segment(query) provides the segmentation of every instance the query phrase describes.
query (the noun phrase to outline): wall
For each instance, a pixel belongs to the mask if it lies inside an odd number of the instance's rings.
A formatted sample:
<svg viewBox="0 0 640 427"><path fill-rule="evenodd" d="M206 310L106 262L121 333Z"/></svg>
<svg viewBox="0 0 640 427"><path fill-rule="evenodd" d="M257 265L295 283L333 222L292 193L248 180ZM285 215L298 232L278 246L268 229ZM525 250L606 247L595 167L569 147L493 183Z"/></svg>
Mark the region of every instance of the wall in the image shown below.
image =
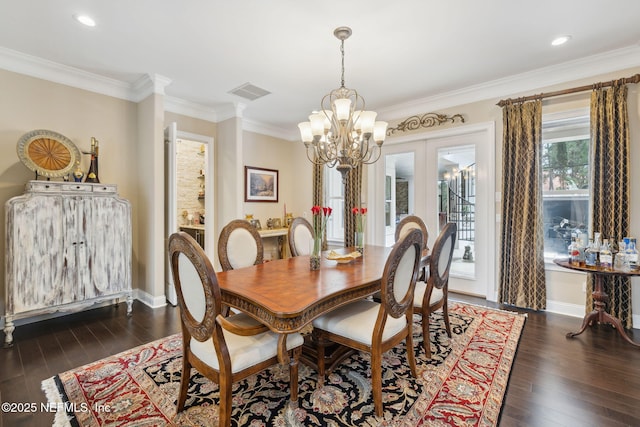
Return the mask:
<svg viewBox="0 0 640 427"><path fill-rule="evenodd" d="M137 153L137 123L138 115L135 103L49 82L0 69L0 156L0 202L2 206L11 197L22 194L27 181L35 178L35 174L22 164L16 153L17 142L24 133L37 129L47 129L64 135L77 145L81 151L89 151L91 136L97 138L100 144L99 161L99 177L101 182L118 184L118 194L132 203L133 221L133 278L137 277L140 268L139 257L138 215L140 208L138 201L139 192L146 190L139 184L137 170L145 165L140 163ZM4 286L0 286L1 304L0 313L4 313ZM89 165L89 156L82 156L82 167L86 171ZM4 263L0 263L0 279L4 284ZM0 221L0 235L5 236L4 221ZM0 245L0 254L4 260L4 245Z"/></svg>
<svg viewBox="0 0 640 427"><path fill-rule="evenodd" d="M496 126L495 137L495 169L496 195L500 197L502 181L502 109L495 104L501 99L496 98L437 110L438 113L449 115L462 114L466 123L447 124L433 128L402 133L402 135L421 135L431 131L490 122L494 122ZM585 294L582 287L586 277L585 274L571 272L548 263L546 273L548 310L582 317L584 313ZM628 107L630 124L631 156L631 214L630 235L640 237L640 170L632 166L640 154L640 113L639 109L640 87L636 85L628 85ZM640 67L628 69L546 87L534 88L524 93L505 94L502 98L516 97L571 88L631 76L640 72ZM575 94L543 100L543 114L589 107L590 92ZM640 279L632 279L634 323L637 328L640 324ZM499 245L496 245L494 270L498 279L500 252ZM389 127L395 126L406 117L389 121ZM500 242L500 228L497 222L495 241ZM496 202L496 212L501 213L501 202Z"/></svg>

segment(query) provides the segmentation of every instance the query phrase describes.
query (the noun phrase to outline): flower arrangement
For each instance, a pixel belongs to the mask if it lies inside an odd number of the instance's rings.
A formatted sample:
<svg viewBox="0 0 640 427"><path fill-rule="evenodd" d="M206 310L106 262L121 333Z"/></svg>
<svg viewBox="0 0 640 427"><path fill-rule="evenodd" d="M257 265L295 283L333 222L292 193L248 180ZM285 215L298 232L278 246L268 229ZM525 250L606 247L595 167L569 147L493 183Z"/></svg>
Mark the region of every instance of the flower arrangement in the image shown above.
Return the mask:
<svg viewBox="0 0 640 427"><path fill-rule="evenodd" d="M367 212L367 208L363 207L357 208L359 207L355 207L353 208L352 209L352 213L357 216L356 217L356 231L359 232L364 232L364 227L366 218L365 216Z"/></svg>
<svg viewBox="0 0 640 427"><path fill-rule="evenodd" d="M332 207L313 206L311 209L313 217L313 221L312 224L315 236L321 240L325 230L328 219L332 212Z"/></svg>
<svg viewBox="0 0 640 427"><path fill-rule="evenodd" d="M314 232L313 245L310 255L310 263L312 271L320 268L320 255L324 233L328 219L332 212L332 207L313 206L311 209L313 217L312 226Z"/></svg>

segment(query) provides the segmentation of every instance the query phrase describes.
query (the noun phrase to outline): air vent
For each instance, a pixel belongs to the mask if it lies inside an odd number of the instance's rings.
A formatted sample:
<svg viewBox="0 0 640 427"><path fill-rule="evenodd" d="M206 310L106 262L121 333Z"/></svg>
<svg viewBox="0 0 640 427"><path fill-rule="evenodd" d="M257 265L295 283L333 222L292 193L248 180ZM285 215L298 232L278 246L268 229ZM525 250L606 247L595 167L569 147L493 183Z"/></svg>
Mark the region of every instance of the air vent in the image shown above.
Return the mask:
<svg viewBox="0 0 640 427"><path fill-rule="evenodd" d="M228 92L233 94L252 101L272 93L249 83L246 83Z"/></svg>

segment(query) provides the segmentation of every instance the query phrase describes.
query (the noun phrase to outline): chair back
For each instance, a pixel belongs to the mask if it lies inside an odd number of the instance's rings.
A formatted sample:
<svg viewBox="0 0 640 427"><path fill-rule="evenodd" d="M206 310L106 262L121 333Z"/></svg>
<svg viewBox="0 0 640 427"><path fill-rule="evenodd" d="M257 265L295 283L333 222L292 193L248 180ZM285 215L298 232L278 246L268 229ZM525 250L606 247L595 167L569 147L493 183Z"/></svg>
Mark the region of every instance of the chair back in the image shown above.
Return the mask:
<svg viewBox="0 0 640 427"><path fill-rule="evenodd" d="M303 217L295 217L293 220L288 231L288 240L290 251L292 257L303 255L309 255L310 251L310 241L312 241L314 237L313 229L310 223Z"/></svg>
<svg viewBox="0 0 640 427"><path fill-rule="evenodd" d="M218 246L219 261L224 272L230 270L246 267L263 263L263 242L257 230L247 220L233 220L223 228L219 237Z"/></svg>
<svg viewBox="0 0 640 427"><path fill-rule="evenodd" d="M452 256L455 246L455 242L457 234L457 223L449 222L443 228L435 242L431 253L429 282L434 288L441 289L448 284L449 272L452 260Z"/></svg>
<svg viewBox="0 0 640 427"><path fill-rule="evenodd" d="M420 217L413 215L409 215L401 220L396 227L395 234L395 240L396 242L405 234L410 230L418 228L422 231L423 235L422 249L428 249L428 231L426 226L424 222Z"/></svg>
<svg viewBox="0 0 640 427"><path fill-rule="evenodd" d="M382 279L381 300L387 314L397 318L405 314L407 310L413 307L414 291L418 273L421 256L423 237L420 229L414 228L403 235L393 248L386 262Z"/></svg>
<svg viewBox="0 0 640 427"><path fill-rule="evenodd" d="M221 295L215 272L208 257L196 241L188 234L184 232L178 232L171 235L169 239L169 254L173 279L176 290L184 334L188 334L199 341L204 342L212 337L217 326L215 321L216 317L221 311Z"/></svg>

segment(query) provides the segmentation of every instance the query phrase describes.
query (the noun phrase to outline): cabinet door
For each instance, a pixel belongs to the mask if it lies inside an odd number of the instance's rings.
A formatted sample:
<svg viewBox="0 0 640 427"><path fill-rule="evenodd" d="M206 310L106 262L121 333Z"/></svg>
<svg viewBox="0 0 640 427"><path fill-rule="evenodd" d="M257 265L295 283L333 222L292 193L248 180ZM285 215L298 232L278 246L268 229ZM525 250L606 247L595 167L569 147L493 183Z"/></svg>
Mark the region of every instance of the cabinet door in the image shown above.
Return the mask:
<svg viewBox="0 0 640 427"><path fill-rule="evenodd" d="M89 254L91 269L91 285L86 290L88 298L106 295L131 289L131 230L130 207L129 202L113 197L94 197L88 222L87 235L89 242Z"/></svg>
<svg viewBox="0 0 640 427"><path fill-rule="evenodd" d="M64 266L62 278L62 286L63 292L61 304L85 300L86 296L85 288L90 279L89 268L89 257L88 242L86 230L87 226L87 216L91 211L91 198L84 196L64 196L62 204L63 247L64 255Z"/></svg>
<svg viewBox="0 0 640 427"><path fill-rule="evenodd" d="M53 306L64 302L64 288L61 280L66 266L64 250L64 233L61 219L63 208L62 198L58 196L34 196L26 197L22 196L7 202L7 238L6 257L7 313L18 313Z"/></svg>

